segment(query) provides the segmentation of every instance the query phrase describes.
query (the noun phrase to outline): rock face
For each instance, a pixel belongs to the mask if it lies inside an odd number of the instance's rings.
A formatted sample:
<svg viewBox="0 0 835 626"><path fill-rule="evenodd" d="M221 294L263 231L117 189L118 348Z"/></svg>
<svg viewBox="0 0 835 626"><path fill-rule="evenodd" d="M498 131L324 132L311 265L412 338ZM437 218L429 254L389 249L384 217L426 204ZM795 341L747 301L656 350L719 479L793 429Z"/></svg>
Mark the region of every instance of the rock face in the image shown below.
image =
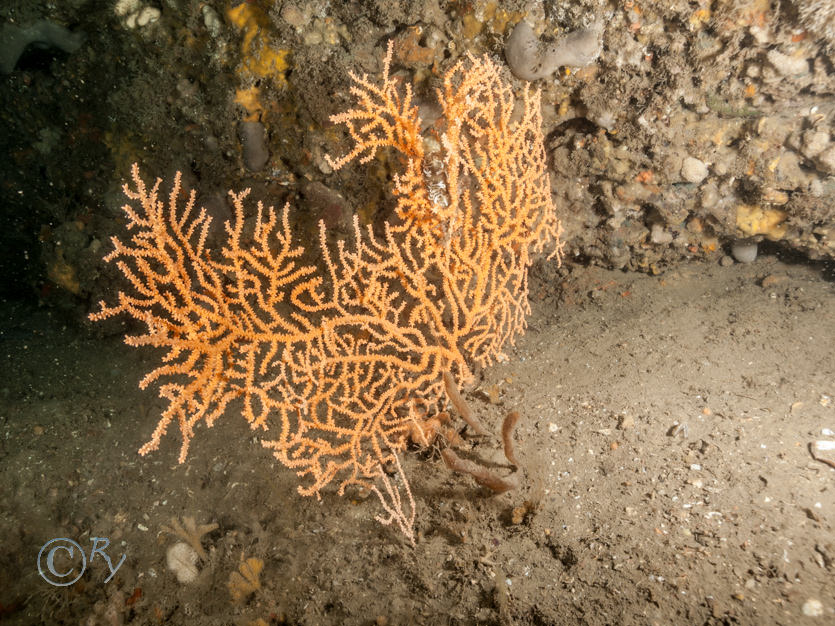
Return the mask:
<svg viewBox="0 0 835 626"><path fill-rule="evenodd" d="M757 242L771 240L815 258L835 257L835 149L832 132L835 122L835 103L824 95L835 89L831 51L824 40L792 37L794 23L773 13L765 6L752 12L728 6L713 13L687 10L682 3L673 3L666 9L659 3L642 12L615 11L603 32L603 53L589 68L554 81L539 81L557 103L550 129L554 179L552 183L567 216L568 245L585 258L608 266L657 272L686 258L719 256L739 239L756 249ZM675 14L690 25L686 31L666 28Z"/></svg>
<svg viewBox="0 0 835 626"><path fill-rule="evenodd" d="M187 171L206 194L249 187L265 189L264 199L278 205L295 196L310 200L311 212L296 217L316 223L318 206L342 219L357 212L365 224L385 218L397 163L381 150L364 176L330 171L322 155L339 151L346 137L328 121L349 92L348 72L377 76L387 40L394 40L393 72L416 87L414 98L423 119L432 120L438 77L468 52L502 58L516 90L541 88L552 187L566 230L569 257L609 267L658 272L689 258L718 258L740 239L771 240L813 258L835 257L835 77L831 4L796 0L796 12L778 11L767 2L719 3L710 8L681 0L613 4L598 0L568 3L406 2L281 3L272 11L257 3L238 3L229 16L217 5L172 0L149 20L139 14L154 3L131 0L83 11L84 2L16 4L0 11L12 34L39 24L68 25L87 39L48 45L46 60L36 54L48 38L39 32L22 63L6 61L7 89L1 92L8 158L0 164L10 222L0 233L0 270L53 293L86 300L96 277L81 265L81 256L51 234L76 228L86 241L106 241L118 227L109 216L91 221L97 203L120 203L118 188L135 160L164 179L177 170ZM338 211L319 191L330 189L347 202ZM425 139L432 142L438 129L427 123ZM55 25L46 35L70 33Z"/></svg>

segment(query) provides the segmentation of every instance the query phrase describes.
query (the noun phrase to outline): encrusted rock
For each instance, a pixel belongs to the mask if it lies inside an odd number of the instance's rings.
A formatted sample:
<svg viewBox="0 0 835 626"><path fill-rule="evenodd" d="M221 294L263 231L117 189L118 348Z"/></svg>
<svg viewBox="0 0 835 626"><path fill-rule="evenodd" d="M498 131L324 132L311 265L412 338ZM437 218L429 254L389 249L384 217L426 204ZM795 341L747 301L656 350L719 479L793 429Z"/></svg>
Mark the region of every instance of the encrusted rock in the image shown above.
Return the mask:
<svg viewBox="0 0 835 626"><path fill-rule="evenodd" d="M828 174L835 174L835 146L833 146L824 151L816 157L816 162L820 170Z"/></svg>
<svg viewBox="0 0 835 626"><path fill-rule="evenodd" d="M806 158L813 159L824 151L830 145L830 138L828 132L817 130L808 130L803 133L801 143L801 149L802 153Z"/></svg>
<svg viewBox="0 0 835 626"><path fill-rule="evenodd" d="M317 180L304 185L302 192L311 213L318 219L322 219L328 229L336 229L346 232L350 229L352 218L352 211L350 206L342 195Z"/></svg>

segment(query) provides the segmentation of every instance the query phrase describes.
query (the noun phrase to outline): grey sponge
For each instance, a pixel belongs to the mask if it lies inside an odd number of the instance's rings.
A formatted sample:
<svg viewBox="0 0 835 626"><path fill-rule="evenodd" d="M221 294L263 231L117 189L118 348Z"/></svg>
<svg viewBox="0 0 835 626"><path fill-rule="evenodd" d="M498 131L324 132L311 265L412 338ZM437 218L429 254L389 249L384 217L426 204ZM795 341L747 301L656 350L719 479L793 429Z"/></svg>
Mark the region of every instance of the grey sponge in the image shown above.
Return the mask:
<svg viewBox="0 0 835 626"><path fill-rule="evenodd" d="M8 74L13 71L19 58L29 44L39 44L45 47L56 47L68 53L73 53L79 49L85 38L83 33L74 33L61 26L45 20L40 20L25 28L5 22L0 29L0 73Z"/></svg>
<svg viewBox="0 0 835 626"><path fill-rule="evenodd" d="M590 64L599 57L602 48L601 37L603 30L603 22L599 21L586 28L568 34L557 42L548 44L540 42L535 35L533 29L526 21L521 20L514 29L505 44L505 58L513 74L519 78L530 81L549 76L562 66L580 67Z"/></svg>

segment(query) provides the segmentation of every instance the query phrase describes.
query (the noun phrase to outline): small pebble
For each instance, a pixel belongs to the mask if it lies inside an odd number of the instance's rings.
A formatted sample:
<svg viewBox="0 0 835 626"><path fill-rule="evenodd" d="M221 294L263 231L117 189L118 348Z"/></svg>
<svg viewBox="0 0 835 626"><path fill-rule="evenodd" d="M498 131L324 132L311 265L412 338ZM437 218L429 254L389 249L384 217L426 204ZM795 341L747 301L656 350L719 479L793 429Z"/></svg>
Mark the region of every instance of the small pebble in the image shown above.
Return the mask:
<svg viewBox="0 0 835 626"><path fill-rule="evenodd" d="M778 285L782 282L784 277L777 275L771 274L764 277L760 283L762 288L766 289L774 287Z"/></svg>
<svg viewBox="0 0 835 626"><path fill-rule="evenodd" d="M160 10L154 7L144 7L137 12L128 15L125 21L126 26L131 29L139 27L140 28L144 27L159 20L161 14Z"/></svg>
<svg viewBox="0 0 835 626"><path fill-rule="evenodd" d="M809 598L804 603L802 607L802 611L805 616L812 617L819 617L823 615L824 611L822 602L814 598Z"/></svg>
<svg viewBox="0 0 835 626"><path fill-rule="evenodd" d="M830 143L828 132L817 130L808 130L803 133L802 140L802 154L809 159L813 159L826 150Z"/></svg>
<svg viewBox="0 0 835 626"><path fill-rule="evenodd" d="M267 163L270 156L266 129L262 123L258 121L241 121L238 125L238 135L242 145L242 159L247 169L252 172L259 172Z"/></svg>
<svg viewBox="0 0 835 626"><path fill-rule="evenodd" d="M785 54L775 49L769 51L766 55L769 62L779 74L786 76L797 76L809 73L809 64L806 58L801 58Z"/></svg>
<svg viewBox="0 0 835 626"><path fill-rule="evenodd" d="M621 417L618 424L618 429L623 430L627 430L635 428L635 418L629 415Z"/></svg>
<svg viewBox="0 0 835 626"><path fill-rule="evenodd" d="M309 17L304 14L301 10L291 4L285 4L280 13L281 17L291 26L298 30L299 30L309 21Z"/></svg>
<svg viewBox="0 0 835 626"><path fill-rule="evenodd" d="M817 156L816 161L818 165L818 169L823 172L829 174L835 174L835 146L827 149Z"/></svg>
<svg viewBox="0 0 835 626"><path fill-rule="evenodd" d="M669 232L664 229L660 224L653 224L651 231L651 242L658 244L670 244L673 240L673 235Z"/></svg>
<svg viewBox="0 0 835 626"><path fill-rule="evenodd" d="M203 16L204 24L211 37L216 38L221 34L222 28L222 21L215 9L208 5L204 5L201 10Z"/></svg>
<svg viewBox="0 0 835 626"><path fill-rule="evenodd" d="M305 34L304 39L304 44L308 46L313 46L321 44L323 41L323 36L321 32L317 30L312 30Z"/></svg>
<svg viewBox="0 0 835 626"><path fill-rule="evenodd" d="M731 249L732 256L737 262L744 263L750 263L756 260L758 248L757 243L739 241L732 244Z"/></svg>
<svg viewBox="0 0 835 626"><path fill-rule="evenodd" d="M708 168L706 164L700 160L689 156L684 159L681 170L681 174L685 181L697 184L703 181L708 176Z"/></svg>

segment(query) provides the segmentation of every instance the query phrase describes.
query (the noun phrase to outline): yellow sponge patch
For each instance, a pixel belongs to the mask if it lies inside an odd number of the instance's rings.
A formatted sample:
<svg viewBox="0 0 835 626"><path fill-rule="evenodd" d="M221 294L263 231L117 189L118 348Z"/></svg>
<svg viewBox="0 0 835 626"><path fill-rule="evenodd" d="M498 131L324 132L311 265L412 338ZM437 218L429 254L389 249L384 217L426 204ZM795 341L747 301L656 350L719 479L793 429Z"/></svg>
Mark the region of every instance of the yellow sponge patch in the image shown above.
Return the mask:
<svg viewBox="0 0 835 626"><path fill-rule="evenodd" d="M269 19L262 9L253 4L244 2L229 9L227 15L232 23L244 33L241 48L242 61L238 71L246 74L253 78L263 78L272 77L279 87L287 86L286 73L289 68L288 58L290 53L290 49L275 48L269 45Z"/></svg>
<svg viewBox="0 0 835 626"><path fill-rule="evenodd" d="M787 217L786 213L778 209L763 208L757 205L748 205L742 204L737 206L736 225L745 235L764 235L771 239L779 239L785 236L787 228L784 223Z"/></svg>

